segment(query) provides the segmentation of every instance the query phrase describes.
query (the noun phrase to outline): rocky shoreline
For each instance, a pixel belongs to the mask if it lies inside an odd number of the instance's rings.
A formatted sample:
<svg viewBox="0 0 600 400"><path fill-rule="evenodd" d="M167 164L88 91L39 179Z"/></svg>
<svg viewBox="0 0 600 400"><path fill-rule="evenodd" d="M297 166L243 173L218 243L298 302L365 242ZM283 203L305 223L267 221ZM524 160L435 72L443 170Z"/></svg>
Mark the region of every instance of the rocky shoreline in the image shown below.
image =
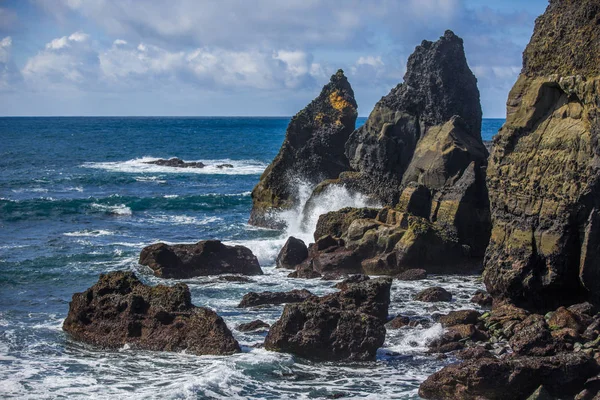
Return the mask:
<svg viewBox="0 0 600 400"><path fill-rule="evenodd" d="M581 46L600 40L600 4L592 0L551 0L545 14L537 19L533 36L523 55L523 70L508 99L506 123L491 144L481 141L481 110L477 80L467 64L462 40L449 30L436 42L423 41L410 56L404 81L379 101L363 126L355 130L357 106L351 86L341 69L333 75L318 97L291 119L279 154L261 177L252 194L251 224L277 229L286 225L281 213L303 205L306 213L323 199L323 193L336 186L368 197L377 208L343 208L319 216L311 244L290 236L275 262L301 284L303 279L335 279L337 292L318 297L302 287L286 292L247 293L240 301L238 308L285 304L281 317L272 326L258 319L237 328L242 331L268 331L263 345L266 350L289 353L313 361L374 361L388 331L418 324L407 315L389 315L392 282L422 280L429 274L458 274L481 273L488 292L473 293L472 301L486 310L465 309L431 317L442 326L444 333L429 342L429 354L454 361L422 382L418 395L426 399L600 399L600 261L599 257L600 159L598 110L600 106L600 51L597 46ZM102 274L95 286L74 295L63 328L76 340L106 348L119 348L126 344L140 349L226 355L242 351L223 319L210 309L193 305L188 287L181 282L173 286L146 286L130 271ZM176 280L216 274L236 282L263 273L256 257L248 248L208 240L186 245L152 244L141 251L139 264L149 267L157 277ZM425 304L452 301L452 294L442 287L427 287L412 299ZM201 168L205 165L173 159L150 162L158 165L185 168ZM312 187L311 197L302 205L297 192L299 181Z"/></svg>

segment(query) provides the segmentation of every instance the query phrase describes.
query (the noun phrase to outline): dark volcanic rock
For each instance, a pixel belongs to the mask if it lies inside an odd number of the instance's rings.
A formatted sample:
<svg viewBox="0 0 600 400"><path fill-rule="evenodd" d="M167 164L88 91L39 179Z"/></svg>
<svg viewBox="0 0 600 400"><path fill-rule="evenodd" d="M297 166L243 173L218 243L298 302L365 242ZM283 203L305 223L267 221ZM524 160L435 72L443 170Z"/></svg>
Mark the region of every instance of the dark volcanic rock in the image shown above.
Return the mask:
<svg viewBox="0 0 600 400"><path fill-rule="evenodd" d="M270 227L278 227L286 223L277 219L271 212L293 208L298 205L298 185L302 182L314 185L325 179L336 178L342 171L349 170L348 160L344 152L344 145L354 129L357 116L357 106L352 89L342 70L338 70L316 99L292 118L286 132L286 136L279 153L262 175L258 184L252 192L253 206L249 223L254 225Z"/></svg>
<svg viewBox="0 0 600 400"><path fill-rule="evenodd" d="M278 268L294 269L298 265L302 263L308 256L308 249L305 243L301 240L293 237L289 237L284 246L281 250L276 260L276 264Z"/></svg>
<svg viewBox="0 0 600 400"><path fill-rule="evenodd" d="M426 270L422 269L409 269L395 276L396 279L403 281L410 281L421 280L426 279L428 275Z"/></svg>
<svg viewBox="0 0 600 400"><path fill-rule="evenodd" d="M592 358L581 353L573 353L547 357L525 357L509 358L500 360L485 358L471 360L458 364L452 364L435 373L422 383L419 390L419 396L425 399L455 399L474 400L479 399L502 400L527 399L541 384L555 397L574 396L589 378L596 375L598 368Z"/></svg>
<svg viewBox="0 0 600 400"><path fill-rule="evenodd" d="M255 281L244 276L232 275L224 275L218 277L217 280L226 282L243 283L250 283L255 282Z"/></svg>
<svg viewBox="0 0 600 400"><path fill-rule="evenodd" d="M203 168L206 166L201 162L185 162L177 157L169 159L161 159L150 161L145 162L145 164L152 164L162 166L181 168Z"/></svg>
<svg viewBox="0 0 600 400"><path fill-rule="evenodd" d="M182 279L200 276L227 274L262 275L262 271L256 258L248 248L241 246L228 246L216 240L209 240L191 244L184 244L170 245L159 243L148 246L141 251L139 263L150 267L157 277Z"/></svg>
<svg viewBox="0 0 600 400"><path fill-rule="evenodd" d="M265 342L265 348L274 351L289 352L309 359L326 360L374 360L378 348L385 342L385 325L390 299L391 280L379 278L349 285L345 290L319 298L312 298L302 303L286 305L281 318L270 329Z"/></svg>
<svg viewBox="0 0 600 400"><path fill-rule="evenodd" d="M289 274L288 275L289 278L310 279L315 279L320 278L323 276L318 272L309 267L307 267L301 268L300 265L297 269Z"/></svg>
<svg viewBox="0 0 600 400"><path fill-rule="evenodd" d="M215 166L220 169L229 168L233 168L235 167L231 164L222 164Z"/></svg>
<svg viewBox="0 0 600 400"><path fill-rule="evenodd" d="M439 287L431 287L433 288L428 288L422 291L415 295L414 299L418 301L429 302L450 302L452 299L452 294L443 288Z"/></svg>
<svg viewBox="0 0 600 400"><path fill-rule="evenodd" d="M160 285L154 287L143 285L132 272L113 272L100 275L98 282L84 292L74 294L63 327L74 339L91 344L107 348L119 348L127 344L137 348L158 351L186 351L192 354L230 354L241 351L239 345L221 317L209 309L192 305L189 288L184 284L178 284L172 287Z"/></svg>
<svg viewBox="0 0 600 400"><path fill-rule="evenodd" d="M345 290L348 289L349 285L356 283L364 282L365 281L370 280L370 277L366 275L358 274L357 275L353 275L349 277L341 282L337 283L334 287L341 290Z"/></svg>
<svg viewBox="0 0 600 400"><path fill-rule="evenodd" d="M236 329L242 332L251 332L259 330L264 330L269 329L270 325L261 320L256 320L251 322L238 325Z"/></svg>
<svg viewBox="0 0 600 400"><path fill-rule="evenodd" d="M239 308L250 307L254 307L262 305L277 305L287 303L294 303L303 302L314 295L305 289L299 290L295 289L288 292L260 292L262 293L251 292L245 295L238 306Z"/></svg>
<svg viewBox="0 0 600 400"><path fill-rule="evenodd" d="M533 36L524 53L523 69L508 98L506 123L495 138L488 171L488 183L493 221L490 244L486 252L484 278L489 293L501 300L507 300L532 310L546 311L588 299L597 304L600 297L600 167L598 162L600 126L599 110L600 48L594 44L600 40L600 5L597 0L567 1L553 0L543 15L537 19Z"/></svg>
<svg viewBox="0 0 600 400"><path fill-rule="evenodd" d="M460 310L458 311L452 311L446 315L441 316L439 320L443 327L448 327L456 325L465 324L477 324L480 316L480 313L475 310Z"/></svg>
<svg viewBox="0 0 600 400"><path fill-rule="evenodd" d="M492 306L493 302L493 300L492 296L481 290L477 290L474 295L471 299L471 303L472 302L479 305L483 307L488 307Z"/></svg>
<svg viewBox="0 0 600 400"><path fill-rule="evenodd" d="M397 316L386 324L386 328L391 329L399 329L410 324L410 318L405 316Z"/></svg>

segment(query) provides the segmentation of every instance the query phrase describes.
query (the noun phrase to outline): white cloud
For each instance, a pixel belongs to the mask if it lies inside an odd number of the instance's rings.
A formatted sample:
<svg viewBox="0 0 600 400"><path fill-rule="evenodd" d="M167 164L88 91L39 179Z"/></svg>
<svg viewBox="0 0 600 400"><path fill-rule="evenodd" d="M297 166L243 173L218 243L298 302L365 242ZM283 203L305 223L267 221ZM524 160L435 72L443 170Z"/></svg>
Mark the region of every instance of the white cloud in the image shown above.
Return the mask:
<svg viewBox="0 0 600 400"><path fill-rule="evenodd" d="M12 37L8 36L0 40L0 91L4 92L14 90L21 80L21 76L12 58Z"/></svg>

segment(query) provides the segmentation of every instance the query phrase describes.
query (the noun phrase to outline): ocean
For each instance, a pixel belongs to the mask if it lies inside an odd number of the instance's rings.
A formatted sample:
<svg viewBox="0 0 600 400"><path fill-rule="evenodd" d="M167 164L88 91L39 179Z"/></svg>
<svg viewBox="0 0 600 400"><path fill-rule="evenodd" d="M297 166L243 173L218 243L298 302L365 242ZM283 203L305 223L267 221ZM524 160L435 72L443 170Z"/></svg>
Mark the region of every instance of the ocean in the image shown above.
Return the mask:
<svg viewBox="0 0 600 400"><path fill-rule="evenodd" d="M453 359L440 360L425 353L429 341L443 333L440 325L431 322L431 314L476 306L468 301L475 291L483 287L479 277L434 276L419 282L393 282L390 315L422 316L425 324L389 332L375 362L361 363L313 362L259 348L266 335L237 332L236 325L259 318L271 324L279 318L283 305L249 310L235 308L245 293L252 291L284 291L303 287L318 295L333 292L333 281L290 279L287 272L274 269L275 257L289 235L310 240L318 214L348 206L363 206L366 199L343 190L335 191L309 219L308 229L298 222L303 218L295 210L286 214L290 227L285 231L261 229L247 225L252 202L250 192L281 145L290 118L182 118L42 117L38 118L0 118L0 398L130 398L209 399L213 398L290 399L354 397L416 399L420 382ZM213 308L226 322L243 348L242 354L222 357L123 349L107 351L73 341L61 329L73 293L83 291L96 282L100 273L116 270L134 270L146 284L175 284L174 280L159 279L137 263L141 248L154 242L187 243L216 238L228 243L248 246L258 258L265 275L253 278L253 283L220 282L215 276L183 280L191 288L193 304ZM443 286L455 295L452 303L425 305L410 300L416 292L432 285ZM145 164L154 159L171 157L201 161L208 166L202 169L182 169ZM482 132L483 140L490 140L505 120L485 119ZM218 169L216 164L231 163L233 168Z"/></svg>

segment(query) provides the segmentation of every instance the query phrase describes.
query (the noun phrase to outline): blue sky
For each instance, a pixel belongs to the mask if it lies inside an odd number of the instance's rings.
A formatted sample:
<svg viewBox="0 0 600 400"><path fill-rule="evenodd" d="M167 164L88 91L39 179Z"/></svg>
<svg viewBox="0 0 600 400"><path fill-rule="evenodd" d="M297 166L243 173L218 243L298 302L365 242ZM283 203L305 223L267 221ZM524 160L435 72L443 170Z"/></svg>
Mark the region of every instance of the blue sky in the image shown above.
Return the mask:
<svg viewBox="0 0 600 400"><path fill-rule="evenodd" d="M531 35L535 19L547 7L547 0L345 0L160 0L0 0L0 115L293 115L310 101L338 68L343 68L354 88L361 116L368 115L376 101L402 80L408 56L423 39L435 40L449 28L464 39L468 62L478 79L485 118L504 117L506 98L521 69L521 54Z"/></svg>

